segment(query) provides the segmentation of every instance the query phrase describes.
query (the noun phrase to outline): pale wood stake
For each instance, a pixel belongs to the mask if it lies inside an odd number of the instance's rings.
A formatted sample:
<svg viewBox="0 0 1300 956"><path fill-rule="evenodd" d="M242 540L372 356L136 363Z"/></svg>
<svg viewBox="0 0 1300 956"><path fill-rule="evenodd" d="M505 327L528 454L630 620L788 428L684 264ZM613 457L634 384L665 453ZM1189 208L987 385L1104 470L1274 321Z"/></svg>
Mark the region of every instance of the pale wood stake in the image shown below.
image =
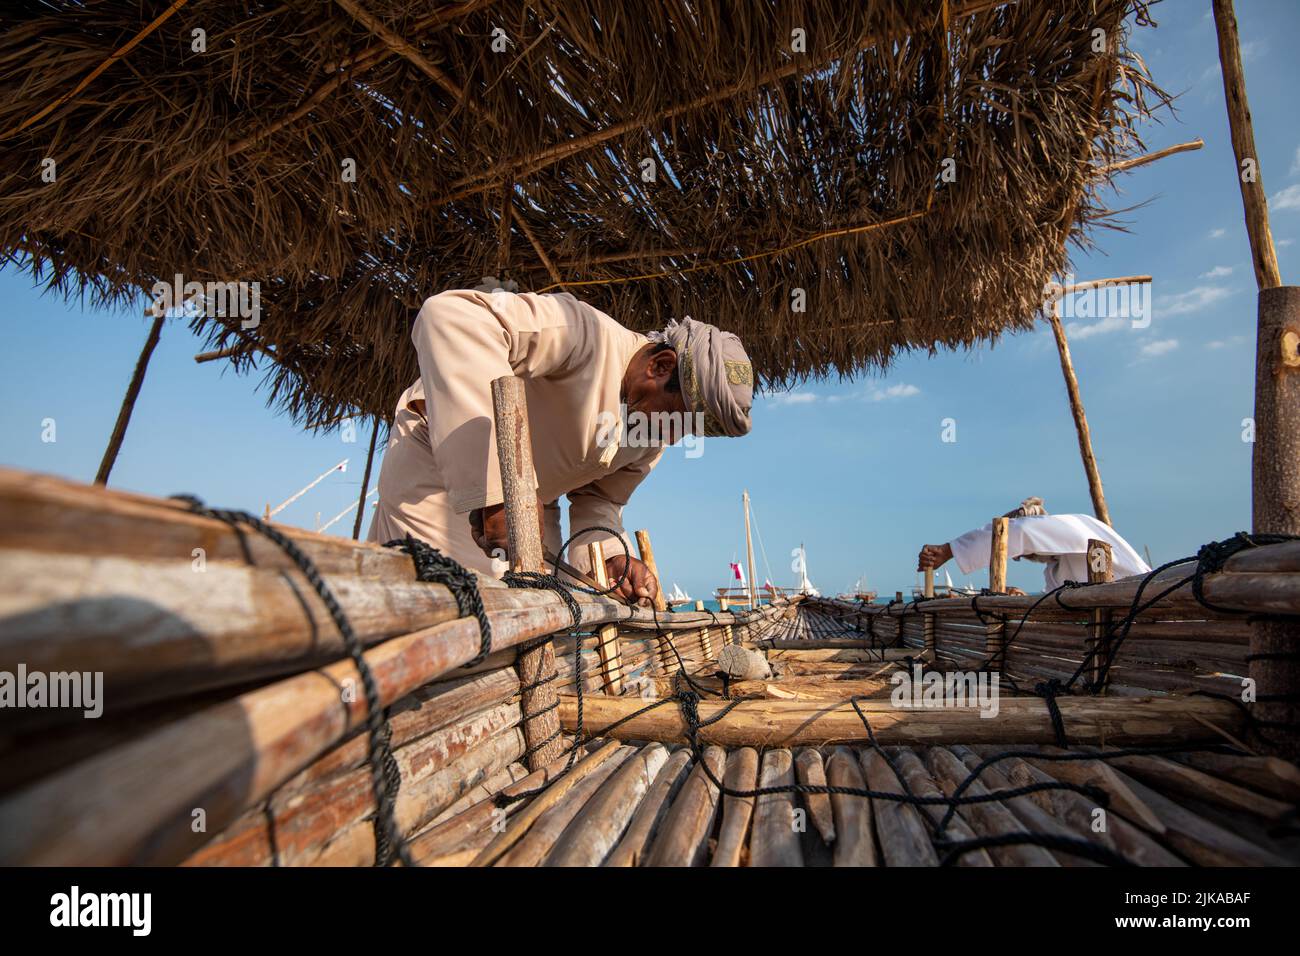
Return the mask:
<svg viewBox="0 0 1300 956"><path fill-rule="evenodd" d="M1102 670L1109 656L1107 629L1111 620L1111 613L1109 609L1094 609L1087 648L1095 652L1089 670L1094 684L1102 678ZM1096 539L1089 539L1087 543L1087 578L1089 583L1105 583L1113 581L1112 548L1109 543Z"/></svg>
<svg viewBox="0 0 1300 956"><path fill-rule="evenodd" d="M514 376L505 376L492 381L497 446L507 523L509 555L512 571L544 571L543 549L537 504L537 485L532 454L524 381ZM530 770L540 769L562 756L564 743L559 734L558 716L553 706L557 699L554 683L556 672L553 642L549 637L519 651L516 664L521 684L521 713L538 715L522 721L525 743L530 752L527 763Z"/></svg>
<svg viewBox="0 0 1300 956"><path fill-rule="evenodd" d="M605 677L605 683L609 693L616 696L623 694L623 679L621 655L617 625L609 624L601 627L598 631L598 651ZM598 541L589 542L588 549L592 576L602 590L610 585L605 567L602 542Z"/></svg>

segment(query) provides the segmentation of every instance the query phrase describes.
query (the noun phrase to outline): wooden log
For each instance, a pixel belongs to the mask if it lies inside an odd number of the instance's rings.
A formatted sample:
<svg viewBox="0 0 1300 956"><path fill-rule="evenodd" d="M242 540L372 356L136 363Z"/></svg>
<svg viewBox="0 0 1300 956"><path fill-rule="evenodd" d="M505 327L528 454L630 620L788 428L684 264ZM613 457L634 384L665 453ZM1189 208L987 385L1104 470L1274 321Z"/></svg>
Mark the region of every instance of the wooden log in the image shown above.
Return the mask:
<svg viewBox="0 0 1300 956"><path fill-rule="evenodd" d="M1252 453L1252 528L1255 533L1300 534L1300 286L1267 288L1259 294L1256 352L1255 437ZM1250 670L1257 696L1253 709L1259 719L1283 725L1266 729L1259 736L1264 748L1292 760L1300 759L1300 625L1300 618L1258 618L1253 621Z"/></svg>
<svg viewBox="0 0 1300 956"><path fill-rule="evenodd" d="M571 769L534 798L526 807L512 818L510 822L475 858L472 865L479 866L491 866L524 837L531 826L548 810L557 803L571 790L623 749L617 740L608 740L575 762Z"/></svg>
<svg viewBox="0 0 1300 956"><path fill-rule="evenodd" d="M707 854L708 836L712 829L719 801L719 791L704 774L703 765L707 764L714 777L721 781L727 753L720 747L710 746L705 748L702 763L696 766L673 801L652 845L645 865L655 867L688 867L702 865Z"/></svg>
<svg viewBox="0 0 1300 956"><path fill-rule="evenodd" d="M937 657L937 648L935 628L935 616L931 613L926 613L923 618L923 645L929 660L934 661ZM935 577L934 568L927 568L924 573L924 596L928 599L934 598Z"/></svg>
<svg viewBox="0 0 1300 956"><path fill-rule="evenodd" d="M808 663L879 663L904 660L919 655L917 650L905 648L883 648L849 647L838 649L833 647L822 649L795 649L790 647L790 642L780 642L782 646L768 652L768 661ZM819 641L796 642L800 644L808 643L815 644Z"/></svg>
<svg viewBox="0 0 1300 956"><path fill-rule="evenodd" d="M1100 819L1096 812L1099 808L1085 795L1070 790L1054 789L1041 791L1029 798L1070 827L1079 835L1091 838L1135 864L1142 866L1185 866L1184 862L1118 813L1107 812ZM1003 771L1010 784L1017 787L1059 782L1056 778L1019 758L1007 758L994 765ZM973 748L982 758L1002 751L998 747L983 746Z"/></svg>
<svg viewBox="0 0 1300 956"><path fill-rule="evenodd" d="M687 778L692 759L689 749L681 748L673 752L660 770L618 844L606 859L605 866L616 867L639 866L645 860L652 842L656 837L673 801Z"/></svg>
<svg viewBox="0 0 1300 956"><path fill-rule="evenodd" d="M888 866L935 866L939 862L925 825L918 810L910 804L894 800L871 798L873 816L883 858ZM880 753L873 749L864 749L859 752L859 758L869 789L880 792L901 794L905 793L901 782Z"/></svg>
<svg viewBox="0 0 1300 956"><path fill-rule="evenodd" d="M669 758L668 748L653 742L631 756L585 806L546 858L545 866L599 866L616 845L657 775Z"/></svg>
<svg viewBox="0 0 1300 956"><path fill-rule="evenodd" d="M918 797L931 798L945 796L917 754L909 748L896 748L892 753L895 765L910 791ZM950 821L946 831L947 838L953 840L965 840L974 839L976 835L964 818L960 808ZM968 867L990 867L995 864L986 849L968 851L956 860L956 865ZM936 828L944 818L948 807L935 804L920 806L920 810Z"/></svg>
<svg viewBox="0 0 1300 956"><path fill-rule="evenodd" d="M964 817L978 836L996 836L1022 832L1026 829L1008 807L1000 802L968 803L961 808ZM927 752L926 762L940 788L951 798L969 775L969 769L949 750L943 747L931 747ZM1031 845L1011 845L989 848L990 855L999 865L1014 866L1059 866L1058 861L1052 854L1040 847ZM962 792L965 797L985 797L998 787L987 786L977 778Z"/></svg>
<svg viewBox="0 0 1300 956"><path fill-rule="evenodd" d="M1090 430L1082 401L1078 380L1073 367L1067 338L1060 317L1060 299L1053 300L1047 314L1056 344L1070 408L1076 429L1076 435L1093 505L1094 516L1104 524L1111 525L1108 508L1091 440ZM1002 591L1006 588L990 586L993 590Z"/></svg>
<svg viewBox="0 0 1300 956"><path fill-rule="evenodd" d="M635 531L635 537L640 559L654 576L659 585L652 600L653 607L658 611L662 612L667 611L668 607L661 578L655 558L648 530L643 529Z"/></svg>
<svg viewBox="0 0 1300 956"><path fill-rule="evenodd" d="M830 797L836 830L836 839L833 851L833 865L837 867L877 866L871 799L844 794L832 793ZM845 747L835 747L826 763L827 778L830 786L839 788L866 789L867 785L859 763L853 752Z"/></svg>
<svg viewBox="0 0 1300 956"><path fill-rule="evenodd" d="M159 341L166 314L165 310L154 315L154 320L138 359L126 392L108 444L96 474L95 484L106 485L123 442L152 355Z"/></svg>
<svg viewBox="0 0 1300 956"><path fill-rule="evenodd" d="M623 693L623 667L618 638L619 630L616 624L603 625L598 632L598 645L599 655L606 678L606 686L609 693L616 696ZM606 571L602 542L594 541L588 544L589 561L592 569L592 575L601 590L610 586Z"/></svg>
<svg viewBox="0 0 1300 956"><path fill-rule="evenodd" d="M823 842L828 845L833 844L836 838L833 814L828 793L805 793L803 797L803 802ZM827 782L823 760L819 751L814 748L801 748L795 756L796 775L800 784L807 786L826 786Z"/></svg>
<svg viewBox="0 0 1300 956"><path fill-rule="evenodd" d="M639 749L634 746L622 746L611 757L587 775L537 818L515 845L493 864L500 867L539 867L581 811L607 781Z"/></svg>
<svg viewBox="0 0 1300 956"><path fill-rule="evenodd" d="M537 483L533 460L524 381L516 376L504 376L492 382L496 440L507 525L511 569L516 572L540 572L545 569L537 502ZM516 666L521 680L521 706L524 714L523 731L528 747L526 763L531 770L537 770L556 759L563 749L554 708L556 692L553 682L556 673L553 642L542 640L520 650Z"/></svg>
<svg viewBox="0 0 1300 956"><path fill-rule="evenodd" d="M1160 756L1134 755L1109 759L1107 762L1166 795L1189 797L1226 808L1259 816L1271 822L1276 822L1292 810L1293 804L1262 795L1189 766Z"/></svg>
<svg viewBox="0 0 1300 956"><path fill-rule="evenodd" d="M1027 758L1027 762L1034 768L1056 779L1080 786L1090 785L1104 790L1110 797L1110 811L1120 814L1146 831L1159 836L1165 832L1165 827L1161 819L1128 785L1128 779L1102 761L1073 760L1059 761L1036 758ZM1061 754L1066 753L1053 747L1042 748L1045 754Z"/></svg>
<svg viewBox="0 0 1300 956"><path fill-rule="evenodd" d="M1009 519L1002 517L995 517L992 522L990 570L990 590L996 593L1003 593L1006 589L1006 577ZM993 670L1001 670L1005 662L1005 653L1006 627L1005 620L994 619L986 627L986 665Z"/></svg>
<svg viewBox="0 0 1300 956"><path fill-rule="evenodd" d="M1171 755L1174 759L1225 780L1233 782L1290 803L1300 802L1300 767L1276 757L1229 755L1210 752L1188 752Z"/></svg>
<svg viewBox="0 0 1300 956"><path fill-rule="evenodd" d="M755 798L723 795L722 817L717 841L710 865L714 867L738 867L745 861L746 840L749 833ZM745 747L732 750L727 757L725 783L730 790L748 791L756 788L759 763L758 753L754 748Z"/></svg>
<svg viewBox="0 0 1300 956"><path fill-rule="evenodd" d="M710 631L709 627L703 627L700 632L701 649L706 659L713 659L715 656L715 649L713 648ZM697 600L694 605L696 612L705 612L706 608L703 600Z"/></svg>
<svg viewBox="0 0 1300 956"><path fill-rule="evenodd" d="M1061 697L1057 703L1071 742L1132 746L1221 740L1203 721L1238 734L1244 725L1241 714L1231 703L1207 698L1121 698ZM949 708L898 709L888 700L858 701L881 745L965 743L1042 744L1056 741L1047 707L1039 698L1002 698L997 716L983 718L978 710ZM724 717L699 729L700 741L728 746L782 747L863 742L868 736L854 708L847 702L745 700L734 706ZM664 705L621 724L614 732L624 739L679 743L685 740L685 724L678 708ZM587 727L604 728L644 707L640 700L589 698L585 701ZM576 700L562 695L560 713L562 727L571 732L576 729ZM697 710L703 723L718 715L728 702L701 701Z"/></svg>
<svg viewBox="0 0 1300 956"><path fill-rule="evenodd" d="M0 801L0 860L8 862L107 864L179 862L204 841L191 827L192 811L204 809L210 831L218 831L364 723L365 700L354 665L348 660L259 688L185 718L66 769ZM384 707L474 657L481 644L477 622L466 618L391 640L365 652ZM526 610L494 630L496 646L512 646L568 626L571 617L558 601L545 609ZM48 813L50 805L62 808L59 816Z"/></svg>
<svg viewBox="0 0 1300 956"><path fill-rule="evenodd" d="M795 816L796 802L793 792L762 794L756 798L750 842L750 865L754 867L800 867L804 865L799 836L803 829L797 829ZM760 788L793 786L795 782L792 753L784 748L765 751L762 756L759 783Z"/></svg>

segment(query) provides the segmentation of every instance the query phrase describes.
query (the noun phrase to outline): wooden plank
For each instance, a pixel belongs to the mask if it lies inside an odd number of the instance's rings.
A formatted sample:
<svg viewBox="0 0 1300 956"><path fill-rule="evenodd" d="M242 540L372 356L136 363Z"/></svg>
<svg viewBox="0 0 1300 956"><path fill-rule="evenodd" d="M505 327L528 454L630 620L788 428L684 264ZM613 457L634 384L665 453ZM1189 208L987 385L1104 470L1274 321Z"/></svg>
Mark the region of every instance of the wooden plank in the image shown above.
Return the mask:
<svg viewBox="0 0 1300 956"><path fill-rule="evenodd" d="M795 796L791 791L759 795L755 802L752 833L750 839L750 865L756 867L803 867L803 858L795 818ZM759 788L794 786L795 781L792 754L787 748L767 750L763 753L759 782Z"/></svg>
<svg viewBox="0 0 1300 956"><path fill-rule="evenodd" d="M837 836L833 852L833 865L837 867L877 866L871 799L843 794L831 794L831 801ZM853 752L845 747L835 747L826 763L828 783L834 787L865 790L867 785L859 763Z"/></svg>
<svg viewBox="0 0 1300 956"><path fill-rule="evenodd" d="M721 780L724 772L726 753L721 747L711 746L705 748L702 762L695 767L674 800L652 845L645 865L655 867L689 867L702 865L707 855L708 837L714 822L719 801L719 790L705 776L703 765L707 764L714 777Z"/></svg>
<svg viewBox="0 0 1300 956"><path fill-rule="evenodd" d="M828 793L806 793L801 796L813 824L826 845L832 845L836 838L832 808ZM827 786L823 757L817 749L804 747L795 754L796 775L800 784L807 786Z"/></svg>
<svg viewBox="0 0 1300 956"><path fill-rule="evenodd" d="M638 866L642 864L676 795L687 778L692 759L690 749L682 748L673 752L659 772L641 804L637 809L622 838L606 860L604 866Z"/></svg>
<svg viewBox="0 0 1300 956"><path fill-rule="evenodd" d="M746 840L749 834L755 799L751 797L735 797L724 794L722 817L717 843L710 864L714 867L739 867L745 859ZM730 790L745 791L756 789L759 763L758 753L754 748L744 747L732 750L727 756L725 784Z"/></svg>
<svg viewBox="0 0 1300 956"><path fill-rule="evenodd" d="M926 828L917 809L909 804L898 801L872 798L872 812L883 858L888 866L936 866L939 861ZM880 754L872 748L859 751L859 758L869 789L876 791L903 794L904 788L895 774Z"/></svg>
<svg viewBox="0 0 1300 956"><path fill-rule="evenodd" d="M546 858L545 866L599 866L614 848L658 774L669 758L669 751L661 744L651 743L630 757L610 780L589 800Z"/></svg>

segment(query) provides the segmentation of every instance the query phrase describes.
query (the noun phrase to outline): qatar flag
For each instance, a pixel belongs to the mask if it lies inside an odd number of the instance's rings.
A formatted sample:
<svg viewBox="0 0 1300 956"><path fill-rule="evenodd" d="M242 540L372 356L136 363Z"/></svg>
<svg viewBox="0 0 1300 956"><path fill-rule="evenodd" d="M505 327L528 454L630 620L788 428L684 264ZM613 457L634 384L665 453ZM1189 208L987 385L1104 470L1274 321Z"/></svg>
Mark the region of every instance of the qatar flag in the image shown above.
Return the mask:
<svg viewBox="0 0 1300 956"><path fill-rule="evenodd" d="M732 570L734 580L739 581L743 585L745 581L743 570L739 563L732 562L730 566Z"/></svg>

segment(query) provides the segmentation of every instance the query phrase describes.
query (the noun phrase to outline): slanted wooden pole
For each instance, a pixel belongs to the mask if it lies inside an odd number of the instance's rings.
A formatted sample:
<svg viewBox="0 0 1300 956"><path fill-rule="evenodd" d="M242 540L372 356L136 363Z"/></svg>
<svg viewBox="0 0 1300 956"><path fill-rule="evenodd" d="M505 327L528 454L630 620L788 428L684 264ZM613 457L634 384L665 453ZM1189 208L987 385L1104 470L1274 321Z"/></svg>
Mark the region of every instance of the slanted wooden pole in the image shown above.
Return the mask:
<svg viewBox="0 0 1300 956"><path fill-rule="evenodd" d="M937 647L935 623L935 617L933 613L926 613L923 617L923 630L925 655L931 663L937 661ZM924 571L924 597L929 598L934 598L935 578L935 570L931 568Z"/></svg>
<svg viewBox="0 0 1300 956"><path fill-rule="evenodd" d="M510 564L513 571L544 571L543 549L537 503L537 484L533 461L524 382L516 376L504 376L492 382L497 445L506 515ZM516 664L521 686L520 699L525 744L528 750L527 765L530 770L537 770L561 757L564 746L554 705L557 699L554 683L556 672L553 643L549 636L520 650Z"/></svg>
<svg viewBox="0 0 1300 956"><path fill-rule="evenodd" d="M152 355L159 341L161 332L166 317L165 313L156 315L145 343L139 356L125 395L112 433L95 478L95 483L102 485L106 484L121 447Z"/></svg>
<svg viewBox="0 0 1300 956"><path fill-rule="evenodd" d="M1255 275L1260 290L1282 285L1276 250L1270 230L1266 196L1255 142L1240 53L1238 31L1232 0L1212 0L1230 131L1236 162L1236 177L1240 186Z"/></svg>
<svg viewBox="0 0 1300 956"><path fill-rule="evenodd" d="M623 691L623 672L617 624L601 626L597 633L598 652L605 678L605 686L611 695L621 695ZM610 587L606 569L602 543L598 540L588 543L588 553L592 576L601 589Z"/></svg>
<svg viewBox="0 0 1300 956"><path fill-rule="evenodd" d="M359 539L364 518L365 504L369 489L369 484L376 448L380 420L376 417L374 421L370 443L357 506L357 512L352 536L355 541Z"/></svg>
<svg viewBox="0 0 1300 956"><path fill-rule="evenodd" d="M1093 609L1092 614L1092 622L1087 646L1088 650L1094 652L1089 670L1091 678L1094 684L1101 680L1104 666L1109 657L1107 630L1111 620L1111 613L1109 609ZM1096 539L1088 539L1086 553L1088 582L1093 584L1113 581L1112 546L1107 542Z"/></svg>
<svg viewBox="0 0 1300 956"><path fill-rule="evenodd" d="M667 612L668 608L648 531L642 528L634 533L638 551L641 560L655 577L660 584L651 603L657 612ZM659 641L657 660L661 674L670 673L674 662L674 657L666 639Z"/></svg>
<svg viewBox="0 0 1300 956"><path fill-rule="evenodd" d="M1252 453L1252 529L1257 533L1300 534L1300 287L1283 286L1271 231L1240 54L1236 19L1231 0L1213 0L1227 111L1246 226L1259 293L1257 327L1254 427L1255 437ZM1294 618L1258 616L1252 623L1250 674L1257 694L1254 712L1259 719L1287 724L1290 728L1271 728L1260 735L1264 746L1291 760L1300 756L1300 658L1300 626Z"/></svg>
<svg viewBox="0 0 1300 956"><path fill-rule="evenodd" d="M733 639L733 630L731 624L723 625L723 644L727 645L738 642ZM718 595L719 611L724 613L729 611L729 598L727 594L720 591Z"/></svg>
<svg viewBox="0 0 1300 956"><path fill-rule="evenodd" d="M1009 518L1001 516L993 519L992 524L991 549L989 571L989 589L996 593L1006 593ZM991 669L1001 670L1005 662L1005 619L1000 617L986 626L986 663Z"/></svg>
<svg viewBox="0 0 1300 956"><path fill-rule="evenodd" d="M1055 339L1072 415L1075 423L1078 442L1096 518L1106 524L1111 524L1099 471L1092 446L1090 431L1082 401L1078 382L1072 363L1068 343L1060 317L1059 299L1054 299L1048 317Z"/></svg>
<svg viewBox="0 0 1300 956"><path fill-rule="evenodd" d="M754 560L751 531L750 510L750 500L747 490L744 490L742 499L744 508L747 560L749 579L749 605L751 610L757 606L756 596Z"/></svg>

